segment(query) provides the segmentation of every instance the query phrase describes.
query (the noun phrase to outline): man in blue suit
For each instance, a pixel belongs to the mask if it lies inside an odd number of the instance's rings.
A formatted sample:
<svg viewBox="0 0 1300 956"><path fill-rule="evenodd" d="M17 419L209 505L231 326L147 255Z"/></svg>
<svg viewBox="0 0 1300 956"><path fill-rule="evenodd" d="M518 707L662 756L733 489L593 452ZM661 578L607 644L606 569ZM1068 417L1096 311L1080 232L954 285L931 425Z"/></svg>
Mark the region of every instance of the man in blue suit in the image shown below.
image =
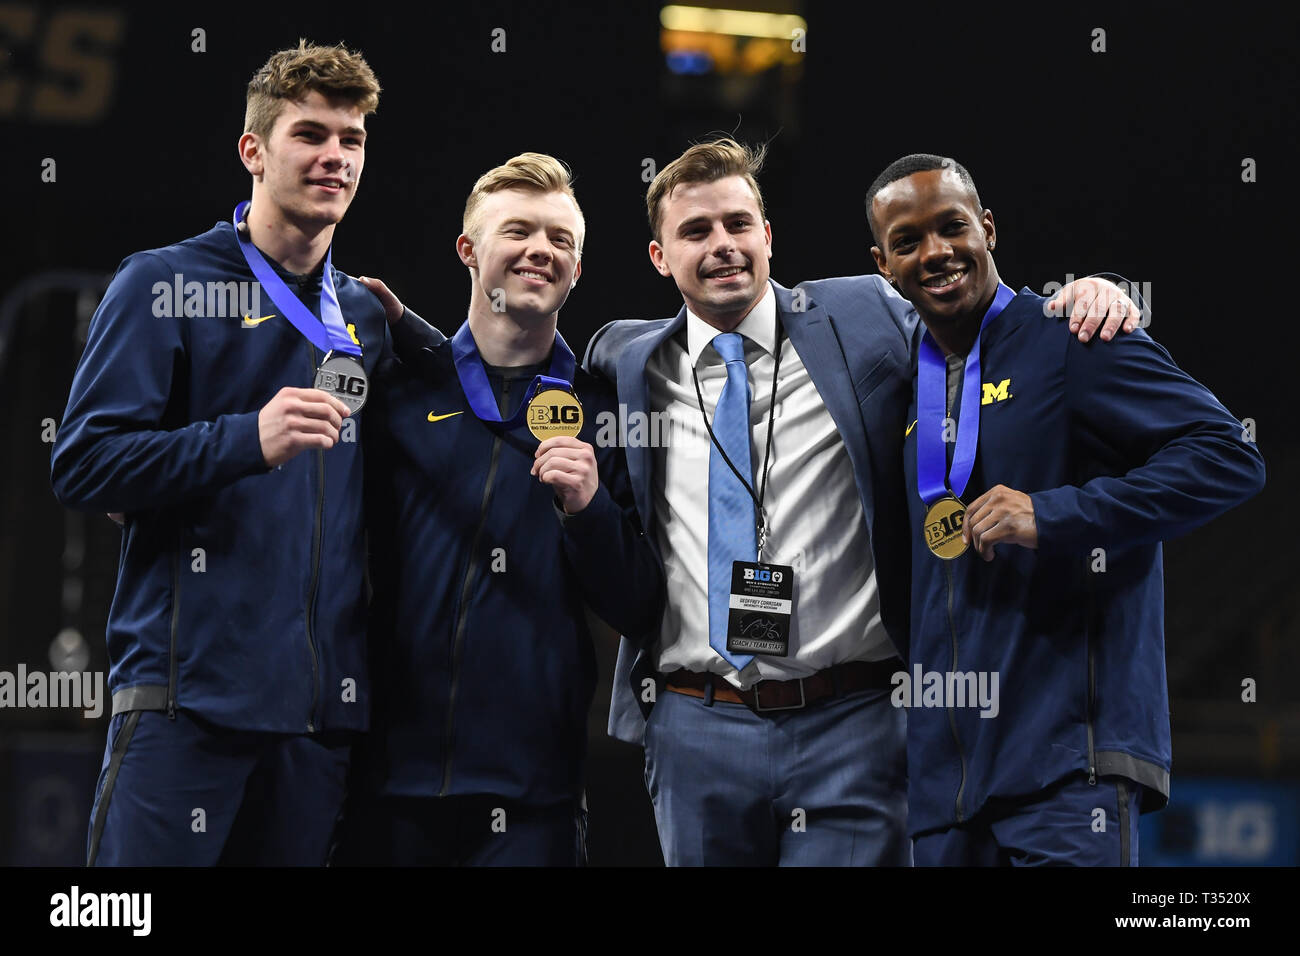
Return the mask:
<svg viewBox="0 0 1300 956"><path fill-rule="evenodd" d="M917 315L879 276L828 279L787 289L770 280L771 232L755 177L763 155L725 139L693 146L659 173L647 194L653 264L678 284L686 305L673 320L612 322L592 337L586 366L615 381L629 421L648 420L660 426L626 436L626 452L637 508L664 560L668 598L660 633L638 647L625 638L620 647L609 727L612 736L646 746L646 779L668 865L908 865L904 713L890 705L891 678L907 654L910 547L901 451L909 394L909 342ZM1132 303L1115 298L1107 331L1113 333ZM1115 290L1107 284L1084 279L1080 299ZM1080 334L1090 335L1100 321L1093 315Z"/></svg>

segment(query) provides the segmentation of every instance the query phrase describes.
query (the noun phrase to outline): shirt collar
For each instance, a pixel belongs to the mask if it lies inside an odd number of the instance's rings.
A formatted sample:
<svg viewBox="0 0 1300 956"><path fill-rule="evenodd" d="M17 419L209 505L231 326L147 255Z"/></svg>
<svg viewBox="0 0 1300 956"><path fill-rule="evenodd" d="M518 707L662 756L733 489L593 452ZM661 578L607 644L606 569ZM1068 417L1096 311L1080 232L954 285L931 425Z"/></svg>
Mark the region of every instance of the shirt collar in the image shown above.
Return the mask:
<svg viewBox="0 0 1300 956"><path fill-rule="evenodd" d="M762 297L734 330L760 347L770 355L774 355L776 340L776 299L769 281ZM688 354L693 366L699 363L701 355L719 332L687 307ZM711 353L715 359L717 353Z"/></svg>

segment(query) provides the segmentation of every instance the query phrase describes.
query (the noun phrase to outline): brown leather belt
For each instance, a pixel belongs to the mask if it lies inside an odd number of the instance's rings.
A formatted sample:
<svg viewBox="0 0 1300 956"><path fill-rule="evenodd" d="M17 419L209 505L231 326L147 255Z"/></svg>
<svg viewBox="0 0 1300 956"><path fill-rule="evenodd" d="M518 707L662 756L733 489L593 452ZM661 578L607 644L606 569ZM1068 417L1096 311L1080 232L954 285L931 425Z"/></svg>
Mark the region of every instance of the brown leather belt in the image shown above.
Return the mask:
<svg viewBox="0 0 1300 956"><path fill-rule="evenodd" d="M802 679L760 681L747 691L737 690L720 675L683 670L670 671L664 675L666 690L698 698L744 704L757 713L798 709L818 701L862 690L890 688L893 674L905 669L902 662L897 657L875 662L849 662L828 668Z"/></svg>

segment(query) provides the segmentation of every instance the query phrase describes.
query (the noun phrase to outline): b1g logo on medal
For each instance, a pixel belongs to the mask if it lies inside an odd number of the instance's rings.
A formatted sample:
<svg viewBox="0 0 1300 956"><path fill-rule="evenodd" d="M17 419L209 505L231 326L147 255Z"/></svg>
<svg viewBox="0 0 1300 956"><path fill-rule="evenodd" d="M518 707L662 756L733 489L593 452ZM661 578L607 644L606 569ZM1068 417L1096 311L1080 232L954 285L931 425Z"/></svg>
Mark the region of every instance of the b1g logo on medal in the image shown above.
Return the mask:
<svg viewBox="0 0 1300 956"><path fill-rule="evenodd" d="M964 504L955 497L945 496L929 507L924 519L923 530L926 546L938 557L949 560L960 556L969 547L962 537L962 531L966 509Z"/></svg>
<svg viewBox="0 0 1300 956"><path fill-rule="evenodd" d="M572 393L559 389L547 389L537 393L528 404L526 423L529 430L540 442L555 436L577 437L581 430L583 422L582 406Z"/></svg>
<svg viewBox="0 0 1300 956"><path fill-rule="evenodd" d="M332 395L348 406L352 413L358 412L365 403L368 387L366 374L360 362L348 355L330 352L317 370L313 386Z"/></svg>

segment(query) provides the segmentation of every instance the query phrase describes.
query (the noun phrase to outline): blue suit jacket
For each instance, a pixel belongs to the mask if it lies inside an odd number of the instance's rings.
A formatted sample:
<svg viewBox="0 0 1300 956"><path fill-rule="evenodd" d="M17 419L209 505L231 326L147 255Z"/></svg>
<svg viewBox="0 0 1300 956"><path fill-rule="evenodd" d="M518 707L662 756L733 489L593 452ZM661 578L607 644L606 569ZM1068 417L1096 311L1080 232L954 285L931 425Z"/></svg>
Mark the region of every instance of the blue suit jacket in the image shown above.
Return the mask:
<svg viewBox="0 0 1300 956"><path fill-rule="evenodd" d="M900 656L906 659L909 618L909 572L911 541L907 513L902 456L905 417L910 399L909 342L918 320L915 312L878 274L804 282L791 291L773 282L779 320L813 381L841 435L850 459L869 532L884 625ZM645 366L660 345L676 334L685 335L686 307L674 319L620 320L605 325L590 341L584 362L587 370L612 380L629 415L650 412ZM619 649L608 728L613 737L642 744L645 717L661 689L647 646L637 646L624 636ZM647 447L626 448L630 478L643 527L653 527L652 480L653 456Z"/></svg>

